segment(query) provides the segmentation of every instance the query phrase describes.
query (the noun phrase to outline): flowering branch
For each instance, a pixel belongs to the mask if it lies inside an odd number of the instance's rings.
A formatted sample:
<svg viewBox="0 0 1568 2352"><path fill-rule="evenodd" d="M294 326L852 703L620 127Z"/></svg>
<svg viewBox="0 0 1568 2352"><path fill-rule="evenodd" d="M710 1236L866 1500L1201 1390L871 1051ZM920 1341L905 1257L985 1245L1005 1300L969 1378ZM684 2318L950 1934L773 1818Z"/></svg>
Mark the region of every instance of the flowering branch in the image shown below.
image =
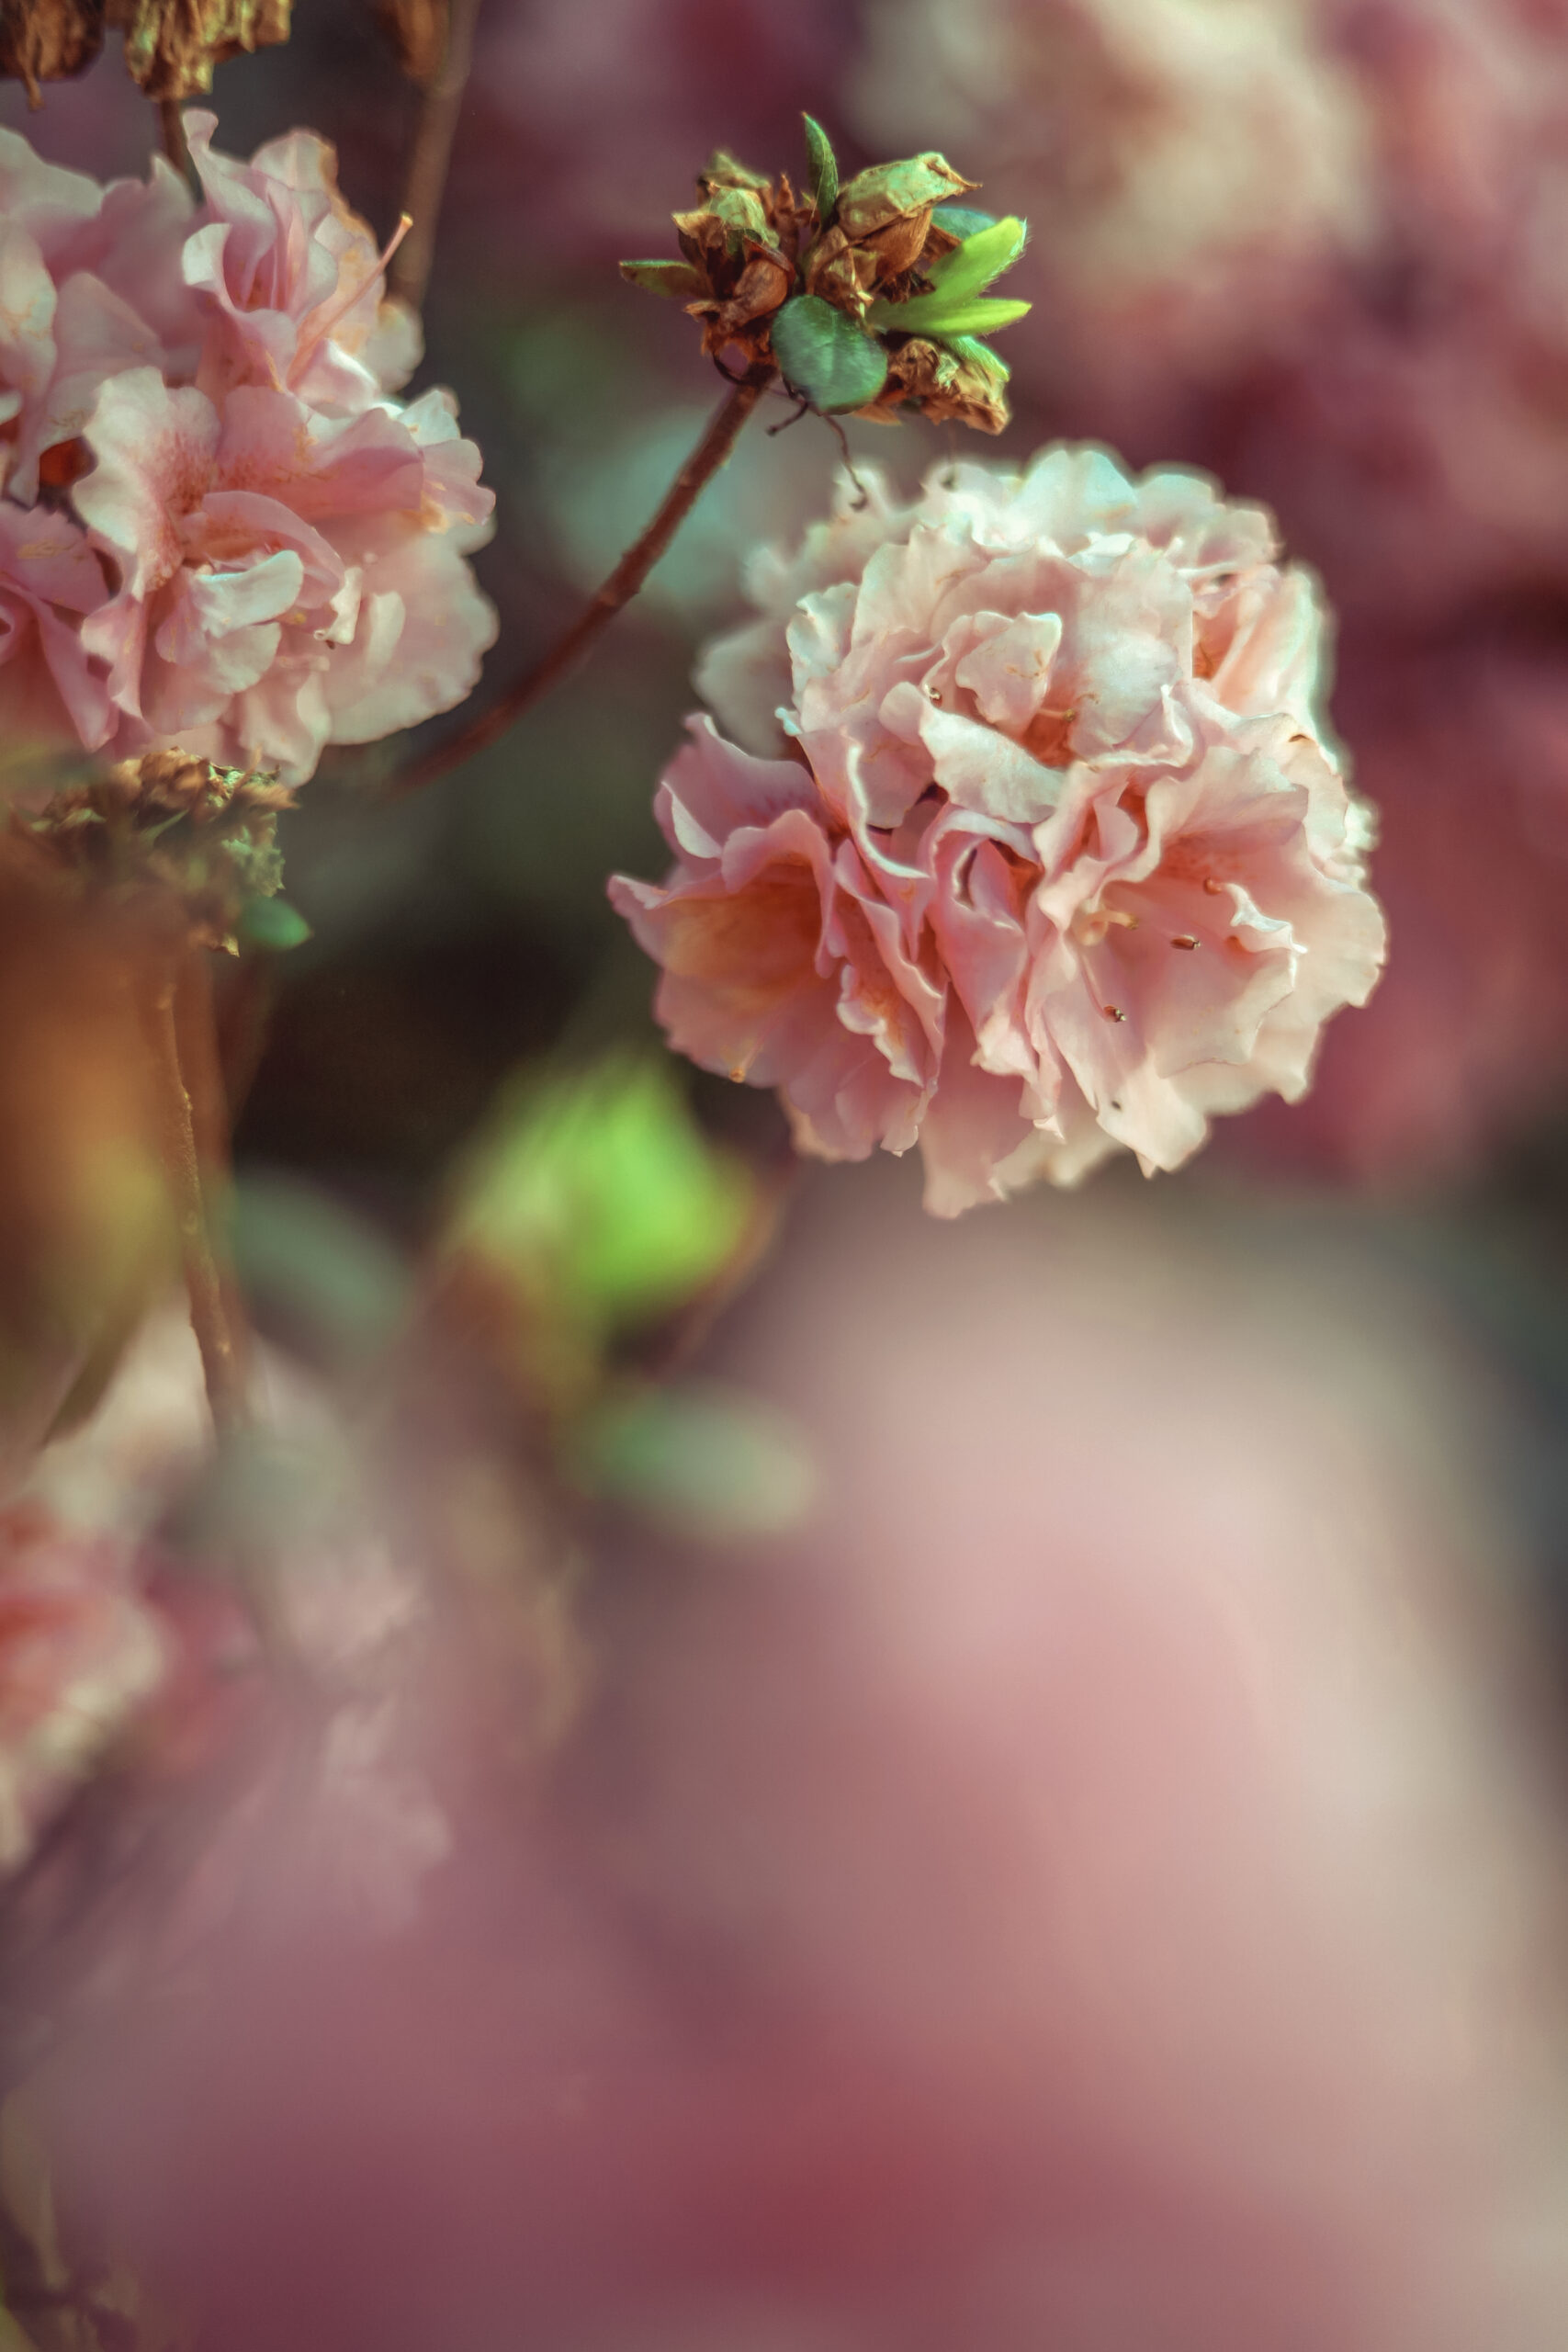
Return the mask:
<svg viewBox="0 0 1568 2352"><path fill-rule="evenodd" d="M570 673L592 649L618 612L637 594L705 485L728 457L739 433L775 374L773 366L764 363L749 370L722 402L644 532L622 558L586 608L547 651L491 706L444 742L438 743L392 779L389 797L400 797L431 784L499 739L525 710Z"/></svg>

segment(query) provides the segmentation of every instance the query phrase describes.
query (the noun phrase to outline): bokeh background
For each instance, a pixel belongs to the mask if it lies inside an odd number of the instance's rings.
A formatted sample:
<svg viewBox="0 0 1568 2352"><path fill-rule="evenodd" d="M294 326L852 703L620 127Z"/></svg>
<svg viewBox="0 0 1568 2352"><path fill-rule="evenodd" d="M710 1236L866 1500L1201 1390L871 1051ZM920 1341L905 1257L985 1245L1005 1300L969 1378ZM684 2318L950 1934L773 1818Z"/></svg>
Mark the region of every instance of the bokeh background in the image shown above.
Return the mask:
<svg viewBox="0 0 1568 2352"><path fill-rule="evenodd" d="M459 1560L468 1632L416 1670L443 1803L377 1798L414 1861L351 1930L288 1839L237 1868L249 1907L192 2011L120 2010L49 2093L78 2185L216 2345L588 2352L1330 2352L1545 2351L1567 2339L1562 1753L1568 1625L1568 16L1558 0L485 0L426 312L426 381L454 386L500 504L479 575L502 615L488 689L546 642L640 528L720 390L684 317L621 283L616 257L659 254L709 151L795 169L804 106L829 126L845 167L933 145L1031 226L1003 463L1062 435L1204 469L1271 508L1339 615L1332 718L1382 820L1373 876L1392 920L1391 967L1370 1008L1332 1023L1310 1098L1225 1122L1190 1170L1146 1185L1133 1169L938 1227L908 1166L796 1170L767 1099L652 1062L651 974L604 901L606 874L660 870L650 806L704 638L737 614L745 553L824 511L839 451L818 420L749 436L592 664L495 747L423 796L381 802L375 761L329 757L283 830L289 890L314 936L286 958L236 1135L236 1245L262 1329L353 1432L367 1485L422 1566ZM291 43L218 70L219 143L238 153L299 123L337 141L344 193L386 234L417 104L365 5L299 0ZM112 53L32 117L9 85L0 113L52 157L103 175L144 168L151 117ZM921 423L849 429L852 448L911 484L948 445Z"/></svg>

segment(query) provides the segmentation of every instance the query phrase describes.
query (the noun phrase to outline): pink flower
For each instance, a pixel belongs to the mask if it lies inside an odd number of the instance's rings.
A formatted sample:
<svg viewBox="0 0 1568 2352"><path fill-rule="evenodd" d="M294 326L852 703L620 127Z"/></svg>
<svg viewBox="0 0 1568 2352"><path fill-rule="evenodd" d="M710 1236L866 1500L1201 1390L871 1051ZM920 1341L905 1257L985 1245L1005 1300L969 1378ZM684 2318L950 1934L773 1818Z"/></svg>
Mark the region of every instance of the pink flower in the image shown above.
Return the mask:
<svg viewBox="0 0 1568 2352"><path fill-rule="evenodd" d="M198 216L182 182L160 163L148 181L109 187L44 164L14 134L0 134L0 447L6 459L0 519L0 718L14 741L132 752L164 742L303 781L327 741L364 742L448 707L469 692L496 623L465 559L484 539L492 494L478 486L479 452L458 437L450 396L432 390L406 410L388 396L419 357L417 322L388 300L375 241L337 195L332 149L303 131L273 142L244 165L213 153L210 115L188 119L207 201ZM58 507L67 492L86 532Z"/></svg>
<svg viewBox="0 0 1568 2352"><path fill-rule="evenodd" d="M116 743L130 749L162 741L239 764L271 766L290 781L309 776L326 741L364 741L450 706L470 689L493 628L491 609L475 589L463 555L481 539L491 494L477 487L478 451L457 439L449 406L434 392L400 414L380 403L349 418L325 417L288 392L241 385L218 407L195 386L171 390L151 368L125 374L104 386L87 435L98 464L78 486L75 501L98 542L119 564L123 585L84 626L85 642L109 663L109 695L124 716Z"/></svg>
<svg viewBox="0 0 1568 2352"><path fill-rule="evenodd" d="M422 354L419 321L405 304L386 299L381 256L366 224L347 208L337 189L334 150L313 133L299 131L266 143L247 165L212 152L216 117L199 111L186 118L192 157L201 180L209 217L185 244L184 269L186 283L205 296L215 319L205 347L199 382L215 398L231 382L260 382L290 390L332 413L355 413L407 380Z"/></svg>
<svg viewBox="0 0 1568 2352"><path fill-rule="evenodd" d="M0 500L0 698L10 755L76 741L90 750L104 742L115 720L103 682L92 670L80 631L80 618L101 602L104 591L102 571L79 527L62 514L20 509Z"/></svg>
<svg viewBox="0 0 1568 2352"><path fill-rule="evenodd" d="M674 1044L705 1066L782 1090L801 1148L832 1159L922 1144L929 1207L948 1215L1043 1175L1068 1182L1121 1145L1149 1170L1179 1166L1204 1139L1209 1114L1305 1091L1322 1022L1371 992L1383 956L1383 921L1361 877L1367 827L1315 716L1323 616L1308 576L1282 568L1263 511L1224 505L1201 477L1170 471L1131 482L1103 452L1056 447L1015 477L969 464L931 476L919 503L898 509L879 481L859 512L846 499L793 558L760 557L751 584L765 617L710 650L698 681L747 751L701 719L661 785L658 814L678 864L661 888L616 878L612 898L664 969L658 1009Z"/></svg>

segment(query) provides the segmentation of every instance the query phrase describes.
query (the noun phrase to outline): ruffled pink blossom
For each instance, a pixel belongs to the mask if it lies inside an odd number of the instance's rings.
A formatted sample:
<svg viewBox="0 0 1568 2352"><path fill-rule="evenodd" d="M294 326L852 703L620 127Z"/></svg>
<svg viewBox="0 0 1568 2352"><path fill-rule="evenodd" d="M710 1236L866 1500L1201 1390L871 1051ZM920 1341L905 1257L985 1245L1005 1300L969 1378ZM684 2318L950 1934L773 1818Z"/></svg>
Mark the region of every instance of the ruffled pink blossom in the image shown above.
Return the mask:
<svg viewBox="0 0 1568 2352"><path fill-rule="evenodd" d="M674 1044L705 1066L781 1090L801 1148L832 1159L922 1145L929 1206L948 1215L1043 1175L1069 1182L1121 1145L1150 1170L1179 1165L1204 1139L1209 1114L1306 1091L1321 1023L1370 993L1383 957L1383 921L1362 879L1367 825L1316 716L1324 619L1309 576L1280 565L1269 518L1258 508L1224 505L1201 477L1168 471L1131 482L1101 451L1056 447L1014 477L969 464L931 476L917 504L899 508L878 481L858 511L847 496L792 559L765 553L752 569L762 619L711 650L698 681L742 750L701 719L660 786L659 819L678 863L662 887L616 877L611 895L664 970L657 1007Z"/></svg>
<svg viewBox="0 0 1568 2352"><path fill-rule="evenodd" d="M194 114L188 130L207 200L198 213L180 179L158 162L148 183L99 184L42 163L20 138L0 133L0 721L29 748L103 747L126 754L165 742L302 782L327 741L363 742L449 707L469 692L496 623L465 559L485 538L492 494L479 486L479 451L458 436L451 397L434 390L405 409L389 396L419 358L418 323L386 297L382 255L337 193L333 150L304 131L270 143L245 165L212 151L213 117Z"/></svg>

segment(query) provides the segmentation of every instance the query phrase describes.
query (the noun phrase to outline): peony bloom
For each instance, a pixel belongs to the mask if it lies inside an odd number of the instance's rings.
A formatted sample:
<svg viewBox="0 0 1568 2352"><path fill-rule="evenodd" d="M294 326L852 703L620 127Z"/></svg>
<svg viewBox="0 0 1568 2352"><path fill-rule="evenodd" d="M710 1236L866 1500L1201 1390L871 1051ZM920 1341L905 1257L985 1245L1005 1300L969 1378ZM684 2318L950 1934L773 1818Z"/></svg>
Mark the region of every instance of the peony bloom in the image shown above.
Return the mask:
<svg viewBox="0 0 1568 2352"><path fill-rule="evenodd" d="M742 750L702 718L660 788L659 818L678 862L663 886L615 880L613 899L664 970L657 1007L673 1044L705 1067L781 1089L801 1148L837 1159L922 1144L929 1207L948 1216L1041 1176L1070 1182L1119 1146L1135 1150L1146 1172L1179 1166L1204 1139L1209 1114L1305 1091L1322 1022L1371 992L1383 956L1383 918L1362 881L1368 827L1316 716L1324 619L1309 576L1280 565L1270 520L1259 508L1225 505L1200 476L1167 471L1133 482L1100 450L1055 447L1015 476L968 464L931 475L917 504L899 508L881 481L786 557L765 552L752 569L762 619L711 650L698 682Z"/></svg>
<svg viewBox="0 0 1568 2352"><path fill-rule="evenodd" d="M0 135L0 434L6 466L0 533L0 717L14 741L133 754L165 744L302 782L329 741L363 742L449 707L470 691L496 625L466 560L486 536L492 494L479 486L479 451L458 437L450 396L432 390L406 408L390 396L420 356L417 322L384 297L383 256L337 193L332 149L307 132L273 141L244 165L212 152L210 115L187 118L204 206L159 162L148 184L98 184L43 164L13 134Z"/></svg>

